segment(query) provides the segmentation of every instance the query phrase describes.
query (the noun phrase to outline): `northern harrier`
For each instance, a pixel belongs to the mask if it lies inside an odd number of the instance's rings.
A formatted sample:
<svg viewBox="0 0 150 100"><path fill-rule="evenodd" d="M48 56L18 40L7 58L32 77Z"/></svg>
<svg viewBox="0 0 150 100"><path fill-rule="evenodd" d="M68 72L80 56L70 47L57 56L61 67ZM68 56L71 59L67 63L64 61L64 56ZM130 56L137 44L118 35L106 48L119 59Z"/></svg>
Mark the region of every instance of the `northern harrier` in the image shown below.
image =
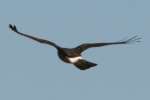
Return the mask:
<svg viewBox="0 0 150 100"><path fill-rule="evenodd" d="M21 35L36 41L40 43L46 44L54 47L57 49L59 58L63 61L67 63L70 63L74 65L81 70L85 70L95 66L98 64L93 63L88 61L83 58L82 57L82 52L90 48L97 47L107 46L109 45L124 44L132 43L136 42L140 42L140 40L141 38L137 36L138 35L132 37L128 39L115 42L99 43L88 43L82 44L74 48L64 48L57 45L55 43L48 40L43 39L39 38L29 35L19 32L15 25L13 25L9 24L9 28L13 31Z"/></svg>

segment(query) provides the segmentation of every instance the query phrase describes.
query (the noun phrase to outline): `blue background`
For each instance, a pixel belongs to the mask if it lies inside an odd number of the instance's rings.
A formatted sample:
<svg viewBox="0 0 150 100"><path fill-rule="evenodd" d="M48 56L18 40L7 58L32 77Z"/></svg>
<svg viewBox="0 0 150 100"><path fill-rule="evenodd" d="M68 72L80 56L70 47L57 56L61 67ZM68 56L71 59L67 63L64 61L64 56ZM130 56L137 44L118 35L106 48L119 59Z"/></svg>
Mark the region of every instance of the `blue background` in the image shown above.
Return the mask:
<svg viewBox="0 0 150 100"><path fill-rule="evenodd" d="M149 44L150 42L150 11L149 0L1 0L0 3L0 100L150 100L150 56L149 52L150 48ZM20 31L39 37L40 37L54 41L58 44L65 47L73 47L85 42L96 42L117 41L124 37L138 34L143 37L142 42L138 44L110 46L102 48L90 49L84 52L83 56L89 60L98 64L97 67L84 71L79 70L72 65L66 64L59 60L55 48L45 45L40 44L26 38L20 36L8 29L8 24L16 24Z"/></svg>

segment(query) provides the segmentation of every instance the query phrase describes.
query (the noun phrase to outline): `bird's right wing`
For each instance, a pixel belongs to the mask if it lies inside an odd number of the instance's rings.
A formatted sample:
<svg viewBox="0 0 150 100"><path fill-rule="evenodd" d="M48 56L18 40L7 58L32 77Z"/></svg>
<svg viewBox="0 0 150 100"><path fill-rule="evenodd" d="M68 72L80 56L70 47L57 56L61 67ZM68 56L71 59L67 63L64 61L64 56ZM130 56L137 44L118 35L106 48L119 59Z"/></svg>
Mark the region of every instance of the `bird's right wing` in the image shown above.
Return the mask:
<svg viewBox="0 0 150 100"><path fill-rule="evenodd" d="M82 44L76 47L75 50L79 53L81 53L89 48L98 47L111 45L118 44L125 44L137 42L141 42L140 41L141 38L136 35L137 36L134 36L126 40L116 41L118 42L113 42L99 43L88 43Z"/></svg>
<svg viewBox="0 0 150 100"><path fill-rule="evenodd" d="M13 25L9 24L9 28L13 31L21 35L36 41L40 43L42 43L50 45L55 47L58 48L58 46L54 43L50 41L43 39L39 38L29 35L19 32L15 25Z"/></svg>

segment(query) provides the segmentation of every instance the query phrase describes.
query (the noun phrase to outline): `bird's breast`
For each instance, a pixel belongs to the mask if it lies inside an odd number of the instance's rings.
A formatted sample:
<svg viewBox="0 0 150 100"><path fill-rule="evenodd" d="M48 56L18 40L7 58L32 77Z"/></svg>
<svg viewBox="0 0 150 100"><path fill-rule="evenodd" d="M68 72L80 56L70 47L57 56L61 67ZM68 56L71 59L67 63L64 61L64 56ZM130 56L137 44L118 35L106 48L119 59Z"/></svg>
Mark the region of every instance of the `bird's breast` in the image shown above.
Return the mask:
<svg viewBox="0 0 150 100"><path fill-rule="evenodd" d="M76 53L74 50L70 49L62 49L58 51L58 55L61 60L68 63L74 63L83 58L79 55L81 54Z"/></svg>

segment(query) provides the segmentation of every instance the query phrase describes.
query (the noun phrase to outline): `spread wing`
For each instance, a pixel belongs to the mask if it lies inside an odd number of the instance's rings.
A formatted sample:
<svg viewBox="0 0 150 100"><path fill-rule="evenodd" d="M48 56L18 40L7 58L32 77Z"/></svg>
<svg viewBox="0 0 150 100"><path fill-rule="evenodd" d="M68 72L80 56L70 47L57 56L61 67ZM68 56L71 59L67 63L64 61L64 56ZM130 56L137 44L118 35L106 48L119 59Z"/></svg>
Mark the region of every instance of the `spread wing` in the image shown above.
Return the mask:
<svg viewBox="0 0 150 100"><path fill-rule="evenodd" d="M114 42L100 43L88 43L82 44L76 47L75 50L79 53L81 53L86 50L90 48L96 47L100 47L105 46L119 44L127 44L136 42L140 42L140 40L141 38L137 36L139 35L137 35L135 36L134 36L128 39L124 40L124 39L120 41Z"/></svg>
<svg viewBox="0 0 150 100"><path fill-rule="evenodd" d="M13 31L21 35L36 41L40 43L47 44L55 47L58 48L59 46L52 42L44 39L39 38L29 35L19 32L15 25L13 25L9 24L9 28Z"/></svg>

